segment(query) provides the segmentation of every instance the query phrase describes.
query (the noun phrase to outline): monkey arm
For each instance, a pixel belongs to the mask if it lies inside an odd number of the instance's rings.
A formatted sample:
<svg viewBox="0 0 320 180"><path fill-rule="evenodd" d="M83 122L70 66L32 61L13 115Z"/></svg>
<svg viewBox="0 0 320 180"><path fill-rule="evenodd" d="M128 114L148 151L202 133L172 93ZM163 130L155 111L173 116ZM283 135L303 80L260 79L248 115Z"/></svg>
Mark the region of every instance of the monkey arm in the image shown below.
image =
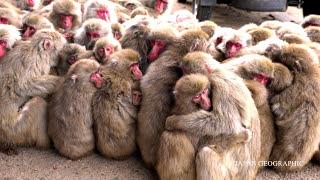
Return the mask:
<svg viewBox="0 0 320 180"><path fill-rule="evenodd" d="M61 81L62 83L63 78L61 77L50 75L43 75L45 76L36 77L29 80L23 82L19 82L16 88L16 92L18 95L26 97L27 96L33 97L36 96L45 96L45 95L53 93L57 87L57 86Z"/></svg>
<svg viewBox="0 0 320 180"><path fill-rule="evenodd" d="M235 128L234 128L232 123L227 123L228 120L221 118L220 118L213 113L202 110L196 112L185 115L174 115L167 118L166 123L166 129L169 130L180 130L185 131L189 133L194 134L200 137L207 136L205 135L210 135L214 136L222 134L229 134L234 133Z"/></svg>

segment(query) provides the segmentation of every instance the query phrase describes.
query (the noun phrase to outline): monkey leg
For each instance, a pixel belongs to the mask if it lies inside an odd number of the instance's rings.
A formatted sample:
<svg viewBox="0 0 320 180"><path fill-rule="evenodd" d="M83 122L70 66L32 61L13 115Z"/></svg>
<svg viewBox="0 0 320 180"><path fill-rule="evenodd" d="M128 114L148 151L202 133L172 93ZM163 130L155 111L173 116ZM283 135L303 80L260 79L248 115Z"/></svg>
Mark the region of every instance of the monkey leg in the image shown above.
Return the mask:
<svg viewBox="0 0 320 180"><path fill-rule="evenodd" d="M46 119L47 113L47 104L45 100L39 97L34 97L27 102L21 110L19 114L17 122L12 129L14 137L14 142L19 145L27 146L30 145L34 145L40 148L49 148L50 142L47 131L47 123Z"/></svg>
<svg viewBox="0 0 320 180"><path fill-rule="evenodd" d="M161 180L194 180L196 177L194 160L195 162L195 151L193 146L191 142L187 136L181 133L169 132L166 131L161 134L158 155L158 162L156 166L156 169Z"/></svg>
<svg viewBox="0 0 320 180"><path fill-rule="evenodd" d="M231 179L228 169L223 163L223 160L222 155L216 152L209 147L207 146L199 150L199 151L196 157L196 168L197 180L222 180Z"/></svg>

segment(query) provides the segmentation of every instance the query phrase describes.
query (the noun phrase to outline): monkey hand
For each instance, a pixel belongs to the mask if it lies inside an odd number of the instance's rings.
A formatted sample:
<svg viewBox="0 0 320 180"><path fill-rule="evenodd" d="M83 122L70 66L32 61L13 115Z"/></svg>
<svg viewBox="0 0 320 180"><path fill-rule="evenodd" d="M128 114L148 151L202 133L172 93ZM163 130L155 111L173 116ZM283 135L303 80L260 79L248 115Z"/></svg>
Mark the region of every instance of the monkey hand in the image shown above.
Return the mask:
<svg viewBox="0 0 320 180"><path fill-rule="evenodd" d="M173 130L174 130L174 128L176 120L176 116L175 115L171 115L173 116L169 116L166 120L165 127L165 129L170 131Z"/></svg>

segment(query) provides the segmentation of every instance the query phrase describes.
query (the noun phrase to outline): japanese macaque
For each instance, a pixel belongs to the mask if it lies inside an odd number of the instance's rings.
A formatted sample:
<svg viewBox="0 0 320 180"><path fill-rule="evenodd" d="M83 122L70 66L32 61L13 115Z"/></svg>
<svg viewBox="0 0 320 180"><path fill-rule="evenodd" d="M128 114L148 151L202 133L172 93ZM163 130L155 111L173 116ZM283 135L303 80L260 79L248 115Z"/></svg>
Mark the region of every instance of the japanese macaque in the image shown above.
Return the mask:
<svg viewBox="0 0 320 180"><path fill-rule="evenodd" d="M320 43L320 27L316 26L310 26L306 28L305 27L305 32L306 32L308 37L309 37L312 42L315 42Z"/></svg>
<svg viewBox="0 0 320 180"><path fill-rule="evenodd" d="M139 62L140 58L138 53L129 49L125 49L117 52L110 56L110 62L103 66L96 72L91 75L90 79L98 89L93 98L92 105L93 110L94 130L96 141L96 145L99 152L104 156L109 158L120 159L126 158L136 150L136 127L137 109L135 105L141 102L133 102L136 100L140 101L140 98L136 96L133 89L134 81L140 81L142 74L139 68Z"/></svg>
<svg viewBox="0 0 320 180"><path fill-rule="evenodd" d="M8 52L9 51L12 49L15 44L15 42L19 41L21 38L19 30L14 26L12 25L0 24L0 59L4 58ZM1 62L3 60L0 60L0 61Z"/></svg>
<svg viewBox="0 0 320 180"><path fill-rule="evenodd" d="M255 28L254 28L248 31L249 35L250 34L252 38L252 45L255 45L260 42L265 40L276 36L275 32L267 28L257 27Z"/></svg>
<svg viewBox="0 0 320 180"><path fill-rule="evenodd" d="M48 135L53 142L54 146L62 155L71 159L78 159L92 152L95 147L95 138L94 138L91 102L94 94L97 90L92 82L90 82L90 77L93 72L96 72L100 64L93 60L87 59L82 59L73 64L64 78L64 82L59 87L57 91L52 95L48 109Z"/></svg>
<svg viewBox="0 0 320 180"><path fill-rule="evenodd" d="M320 16L318 15L308 15L310 16L306 16L301 24L302 27L305 28L309 27L310 26L318 26L319 28L320 24Z"/></svg>
<svg viewBox="0 0 320 180"><path fill-rule="evenodd" d="M248 33L240 31L235 30L230 28L226 28L218 27L215 31L214 36L212 37L210 41L215 44L216 49L222 53L225 57L226 58L231 58L236 56L239 51L243 48L250 46L251 46L252 42L252 38L251 37Z"/></svg>
<svg viewBox="0 0 320 180"><path fill-rule="evenodd" d="M293 74L293 84L274 96L270 100L271 108L275 118L275 124L277 129L276 142L272 151L270 158L271 161L278 161L285 162L294 161L300 163L290 163L285 166L275 166L274 169L281 171L294 171L299 170L305 166L319 148L320 134L319 128L320 124L319 120L320 116L318 108L320 104L320 99L317 95L320 90L319 70L318 66L314 64L308 50L301 45L294 44L283 47L277 56L273 60L286 66Z"/></svg>
<svg viewBox="0 0 320 180"><path fill-rule="evenodd" d="M142 4L150 8L154 9L154 11L158 14L170 14L172 10L174 3L174 1L172 0L139 0Z"/></svg>
<svg viewBox="0 0 320 180"><path fill-rule="evenodd" d="M115 8L113 4L106 0L89 0L85 2L84 7L83 20L91 19L92 18L96 18L101 19L107 22L112 23L116 23L117 21L117 17L115 12Z"/></svg>
<svg viewBox="0 0 320 180"><path fill-rule="evenodd" d="M51 145L47 133L47 125L46 118L47 104L43 97L54 92L61 79L58 77L49 75L50 67L57 66L58 57L58 53L63 47L66 42L63 36L57 32L48 29L39 31L31 38L30 42L20 43L7 54L2 60L0 68L1 72L0 77L0 92L2 105L0 115L1 126L0 127L0 144L5 144L8 146L35 146L41 148L47 148ZM5 148L1 150L7 150Z"/></svg>
<svg viewBox="0 0 320 180"><path fill-rule="evenodd" d="M164 130L165 122L170 113L171 108L173 104L173 96L172 91L177 80L181 77L182 73L178 67L178 63L184 55L191 51L197 51L206 50L208 46L208 35L202 31L197 29L197 30L192 29L183 32L180 38L176 39L176 43L172 43L157 59L151 63L146 73L141 80L141 89L143 98L142 99L138 115L137 142L141 152L142 158L148 167L153 168L156 164L156 155L158 148L160 136Z"/></svg>
<svg viewBox="0 0 320 180"><path fill-rule="evenodd" d="M124 0L119 2L121 3L119 4L123 4L121 5L123 6L127 9L131 11L135 10L136 8L143 7L143 6L139 0Z"/></svg>
<svg viewBox="0 0 320 180"><path fill-rule="evenodd" d="M268 100L269 96L268 87L270 83L274 80L274 74L275 66L281 66L281 64L272 63L271 59L261 55L252 54L250 55L245 55L241 57L232 59L224 64L226 68L231 70L237 74L245 80L246 85L250 91L253 99L258 110L259 114L260 123L261 131L261 152L260 161L268 161L273 145L275 141L275 132L272 112L271 111ZM276 77L282 79L286 76L283 77L276 76Z"/></svg>
<svg viewBox="0 0 320 180"><path fill-rule="evenodd" d="M59 53L59 61L55 69L57 74L57 75L61 76L65 75L68 71L71 65L72 65L76 62L81 59L86 59L93 58L94 60L94 55L91 51L87 51L85 47L78 44L70 43L69 43L64 46L64 47Z"/></svg>
<svg viewBox="0 0 320 180"><path fill-rule="evenodd" d="M246 24L241 27L238 29L239 31L248 32L252 30L258 28L256 27L260 27L256 24L254 23L248 23L250 24Z"/></svg>
<svg viewBox="0 0 320 180"><path fill-rule="evenodd" d="M160 143L158 153L158 158L157 169L160 179L187 179L195 179L196 175L195 168L195 159L198 148L209 143L206 139L213 133L207 132L204 138L195 134L173 131L164 131L160 138ZM211 106L216 104L211 102L209 95L211 90L209 81L206 76L198 74L192 74L181 78L176 84L174 92L175 98L175 104L172 111L172 115L186 115L198 111L202 109L207 111L211 110ZM227 151L234 146L238 144L248 142L250 139L251 132L243 128L243 130L236 134L232 134L228 135L224 134L212 138L211 142L218 146L223 142L223 151Z"/></svg>
<svg viewBox="0 0 320 180"><path fill-rule="evenodd" d="M296 34L286 34L282 36L281 39L289 43L290 44L304 44L309 43L312 41L306 36L304 36Z"/></svg>
<svg viewBox="0 0 320 180"><path fill-rule="evenodd" d="M122 48L119 42L113 38L111 37L105 37L98 39L93 49L94 55L96 59L99 63L103 64L107 63L110 59L110 56L114 53L122 49Z"/></svg>
<svg viewBox="0 0 320 180"><path fill-rule="evenodd" d="M218 26L217 24L212 21L207 20L205 21L199 22L199 26L201 29L203 31L208 34L209 37L212 37L215 31L215 30Z"/></svg>
<svg viewBox="0 0 320 180"><path fill-rule="evenodd" d="M142 15L149 16L148 10L146 10L146 9L142 7L139 7L137 8L130 13L130 17L133 18L137 16L138 15Z"/></svg>
<svg viewBox="0 0 320 180"><path fill-rule="evenodd" d="M197 176L204 176L203 172L205 171L209 174L218 172L216 179L230 179L237 176L237 179L254 179L258 166L255 164L237 166L235 163L243 160L256 161L260 158L260 124L257 110L251 95L244 82L240 77L231 71L224 68L208 54L201 52L196 52L187 54L180 63L180 67L184 74L200 73L207 76L211 85L211 96L212 108L209 112L201 110L187 115L174 115L167 118L165 126L166 130L178 130L183 132L190 133L196 136L218 136L223 134L230 135L248 130L252 132L252 139L248 142L238 146L237 148L225 149L221 157L220 165L216 167L207 167L205 164L220 160L212 160L209 153L203 160L196 161L197 171ZM225 172L224 168L229 169ZM204 177L202 179L209 179Z"/></svg>
<svg viewBox="0 0 320 180"><path fill-rule="evenodd" d="M118 23L113 23L111 26L113 36L116 40L120 40L125 33L125 30L122 24Z"/></svg>
<svg viewBox="0 0 320 180"><path fill-rule="evenodd" d="M27 40L34 35L36 31L43 29L51 29L53 30L54 28L53 24L46 18L40 15L31 13L25 16L22 21L23 25L22 30L22 36L23 40Z"/></svg>
<svg viewBox="0 0 320 180"><path fill-rule="evenodd" d="M99 38L111 36L112 38L112 33L111 24L104 21L100 19L89 19L84 22L79 30L77 30L77 31L74 38L75 43L77 43L81 45L85 45L87 49L93 49L95 43Z"/></svg>
<svg viewBox="0 0 320 180"><path fill-rule="evenodd" d="M22 22L20 15L15 11L11 9L7 8L0 8L0 24L7 24L12 25L18 28L21 28L22 27L22 23L21 20Z"/></svg>
<svg viewBox="0 0 320 180"><path fill-rule="evenodd" d="M299 25L295 23L291 22L284 22L284 24L283 22L281 26L276 32L277 36L281 38L285 35L288 34L295 34L299 35L304 36L306 37L307 35L303 28Z"/></svg>
<svg viewBox="0 0 320 180"><path fill-rule="evenodd" d="M76 2L73 0L55 0L52 4L52 9L49 15L48 19L52 22L54 26L59 32L63 33L68 42L73 42L74 31L80 27L82 20L82 16L81 7L80 3Z"/></svg>
<svg viewBox="0 0 320 180"><path fill-rule="evenodd" d="M265 21L260 24L260 27L266 28L276 31L282 26L283 22L281 22L277 20L268 20L270 21Z"/></svg>
<svg viewBox="0 0 320 180"><path fill-rule="evenodd" d="M33 10L37 10L41 4L41 0L6 0L8 1L18 8L22 10L27 10L31 11Z"/></svg>

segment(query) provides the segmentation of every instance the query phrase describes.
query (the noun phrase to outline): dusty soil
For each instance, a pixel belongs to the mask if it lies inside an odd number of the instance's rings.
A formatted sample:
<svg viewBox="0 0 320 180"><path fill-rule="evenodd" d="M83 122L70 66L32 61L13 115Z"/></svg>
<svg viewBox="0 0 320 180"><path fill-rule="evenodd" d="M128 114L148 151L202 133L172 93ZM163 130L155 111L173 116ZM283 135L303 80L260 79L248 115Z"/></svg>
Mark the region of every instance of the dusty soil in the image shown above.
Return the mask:
<svg viewBox="0 0 320 180"><path fill-rule="evenodd" d="M54 150L44 151L36 150L32 148L23 148L19 150L19 155L13 156L8 156L0 153L0 179L95 179L122 180L137 179L137 180L150 179L155 179L156 175L152 172L145 168L140 158L136 156L124 161L117 161L104 158L95 153L87 157L80 160L74 161L69 160L61 156ZM302 19L302 11L296 8L290 7L287 12L266 13L248 12L239 10L223 5L214 8L214 13L212 20L222 26L227 26L237 28L247 23L260 23L265 20L269 19L273 17L282 21L291 21L300 22ZM303 171L291 173L277 173L272 170L266 169L259 173L257 177L258 180L267 179L320 179L320 166L309 164ZM183 8L191 9L190 5L175 4L175 10Z"/></svg>

